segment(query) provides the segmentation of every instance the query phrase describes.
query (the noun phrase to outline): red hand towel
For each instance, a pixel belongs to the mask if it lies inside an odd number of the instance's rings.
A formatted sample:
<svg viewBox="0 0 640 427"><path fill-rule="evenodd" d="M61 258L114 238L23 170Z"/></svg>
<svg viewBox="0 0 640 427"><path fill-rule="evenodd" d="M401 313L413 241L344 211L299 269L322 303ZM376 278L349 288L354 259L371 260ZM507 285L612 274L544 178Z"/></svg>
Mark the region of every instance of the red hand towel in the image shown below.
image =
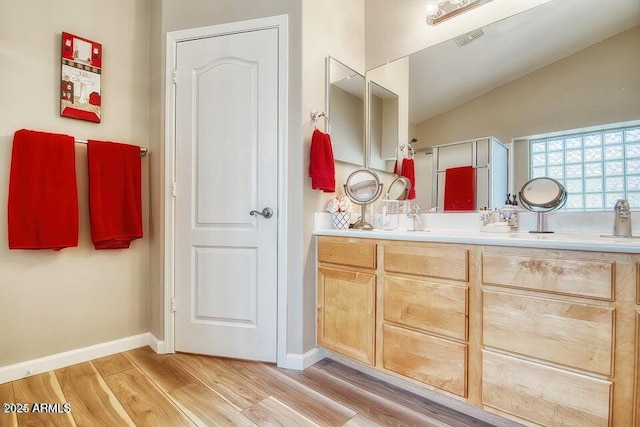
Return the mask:
<svg viewBox="0 0 640 427"><path fill-rule="evenodd" d="M8 200L8 243L10 249L50 249L59 250L66 247L74 247L78 245L78 201L75 164L75 145L73 136L33 131L23 129L15 132L13 141Z"/></svg>
<svg viewBox="0 0 640 427"><path fill-rule="evenodd" d="M466 166L462 167L445 169L444 207L444 211L464 211L476 209L476 186L475 171L472 166Z"/></svg>
<svg viewBox="0 0 640 427"><path fill-rule="evenodd" d="M312 188L322 190L325 192L335 192L335 169L334 160L330 135L322 132L316 129L313 134L311 143L309 172L312 182Z"/></svg>
<svg viewBox="0 0 640 427"><path fill-rule="evenodd" d="M411 186L407 198L408 200L412 200L416 198L415 185L415 176L414 159L404 158L402 164L401 175L409 179Z"/></svg>
<svg viewBox="0 0 640 427"><path fill-rule="evenodd" d="M137 146L112 142L89 140L87 153L89 172L89 187L91 234L95 249L110 249L129 248L131 240L143 237L142 218L141 185L141 167L140 148Z"/></svg>

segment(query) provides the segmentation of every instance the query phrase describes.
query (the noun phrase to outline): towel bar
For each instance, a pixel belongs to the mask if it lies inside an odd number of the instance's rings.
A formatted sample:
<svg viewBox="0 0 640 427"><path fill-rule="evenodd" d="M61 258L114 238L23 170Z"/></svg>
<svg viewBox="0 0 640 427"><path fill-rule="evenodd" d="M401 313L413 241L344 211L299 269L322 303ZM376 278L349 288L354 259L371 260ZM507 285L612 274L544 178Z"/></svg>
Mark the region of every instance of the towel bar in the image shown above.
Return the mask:
<svg viewBox="0 0 640 427"><path fill-rule="evenodd" d="M148 148L144 147L140 147L140 153L141 157L147 156L146 155L148 151ZM87 145L88 143L88 141L84 140L75 140L75 144L76 143Z"/></svg>
<svg viewBox="0 0 640 427"><path fill-rule="evenodd" d="M488 163L487 165L479 166L473 166L473 169L488 168L490 168L489 167ZM446 170L437 170L436 173L442 173L446 172Z"/></svg>

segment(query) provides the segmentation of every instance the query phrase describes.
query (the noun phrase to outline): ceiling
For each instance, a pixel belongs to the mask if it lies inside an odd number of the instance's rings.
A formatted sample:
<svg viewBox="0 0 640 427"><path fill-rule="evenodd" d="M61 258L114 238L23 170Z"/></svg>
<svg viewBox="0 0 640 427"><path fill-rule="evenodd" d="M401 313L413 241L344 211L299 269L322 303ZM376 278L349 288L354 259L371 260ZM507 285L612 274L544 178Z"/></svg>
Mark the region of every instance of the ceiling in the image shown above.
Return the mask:
<svg viewBox="0 0 640 427"><path fill-rule="evenodd" d="M484 27L485 35L462 47L451 40L410 55L409 122L415 124L450 110L496 88L617 34L640 24L640 0L555 0Z"/></svg>

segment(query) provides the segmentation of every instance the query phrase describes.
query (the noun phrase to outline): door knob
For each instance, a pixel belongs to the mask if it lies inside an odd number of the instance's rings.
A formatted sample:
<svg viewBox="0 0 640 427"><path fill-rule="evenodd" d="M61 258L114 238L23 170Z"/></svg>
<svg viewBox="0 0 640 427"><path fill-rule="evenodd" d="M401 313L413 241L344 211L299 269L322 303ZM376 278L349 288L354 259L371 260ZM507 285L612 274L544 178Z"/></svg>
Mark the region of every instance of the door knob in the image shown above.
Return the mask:
<svg viewBox="0 0 640 427"><path fill-rule="evenodd" d="M260 215L267 219L272 217L273 215L273 211L271 208L267 207L266 207L261 211L254 210L250 211L250 215L254 216L255 215Z"/></svg>

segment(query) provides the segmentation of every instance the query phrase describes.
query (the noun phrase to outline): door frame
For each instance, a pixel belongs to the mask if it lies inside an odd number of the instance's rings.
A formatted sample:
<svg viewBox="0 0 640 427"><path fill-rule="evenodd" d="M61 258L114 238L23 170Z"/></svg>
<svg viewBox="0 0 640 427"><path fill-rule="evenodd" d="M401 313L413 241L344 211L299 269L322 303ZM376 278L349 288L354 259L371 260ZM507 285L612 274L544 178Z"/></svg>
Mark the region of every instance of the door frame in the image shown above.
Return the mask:
<svg viewBox="0 0 640 427"><path fill-rule="evenodd" d="M176 177L175 155L176 151L175 116L176 118L174 72L177 56L177 47L179 42L274 28L278 29L278 138L277 205L275 210L278 229L277 240L277 366L287 367L286 335L287 317L287 282L286 278L287 264L287 218L288 206L287 189L288 111L288 14L269 17L176 31L168 32L166 38L165 87L165 106L164 187L164 281L164 353L175 353L175 315L172 302L175 295L175 199L174 195L176 191L190 191L186 189L174 188Z"/></svg>

